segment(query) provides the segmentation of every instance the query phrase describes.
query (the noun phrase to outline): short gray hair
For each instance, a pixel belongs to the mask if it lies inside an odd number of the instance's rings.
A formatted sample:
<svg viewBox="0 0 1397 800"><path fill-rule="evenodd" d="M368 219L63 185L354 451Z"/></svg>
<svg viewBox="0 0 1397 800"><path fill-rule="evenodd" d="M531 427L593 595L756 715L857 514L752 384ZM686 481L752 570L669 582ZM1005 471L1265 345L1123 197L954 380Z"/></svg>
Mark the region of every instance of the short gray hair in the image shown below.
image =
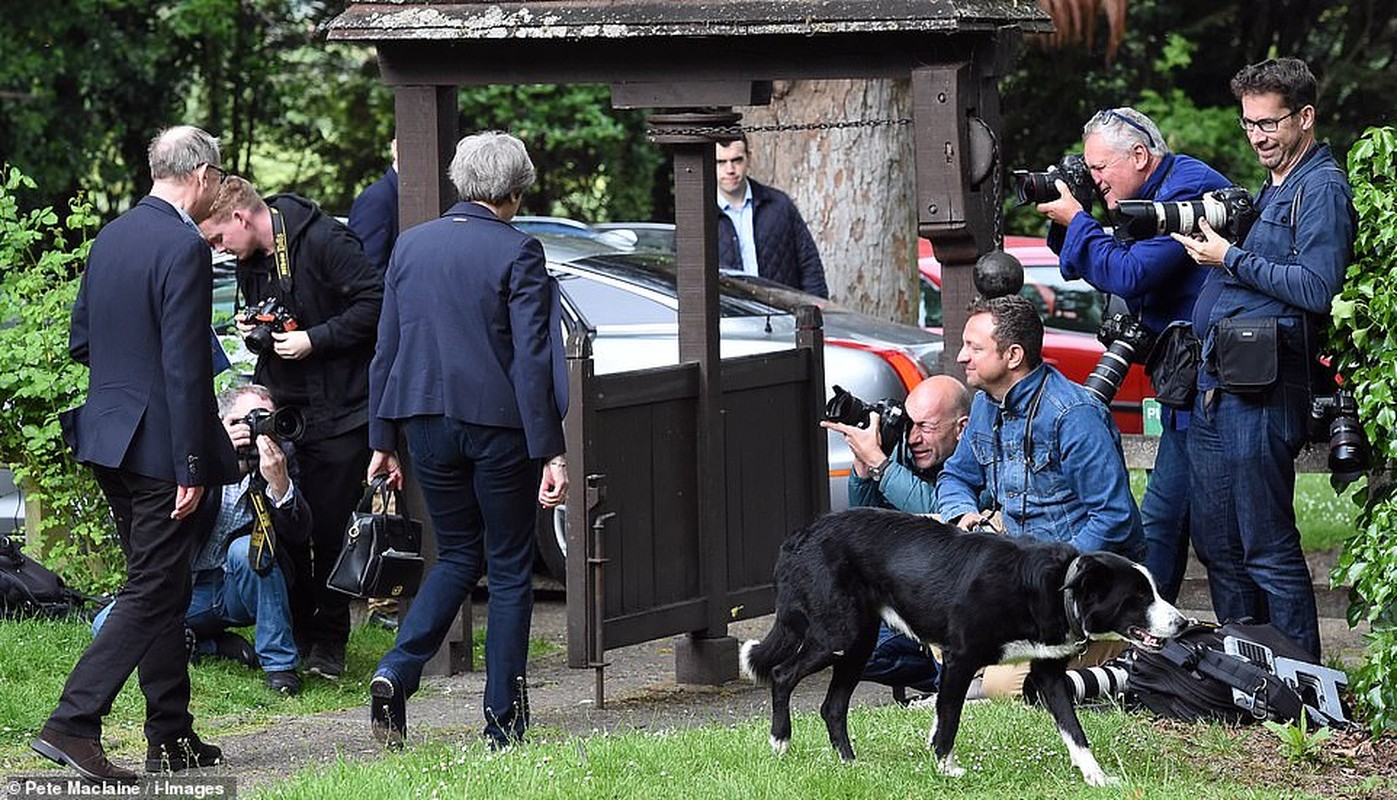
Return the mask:
<svg viewBox="0 0 1397 800"><path fill-rule="evenodd" d="M190 175L202 164L209 164L216 167L221 166L219 139L200 129L189 125L181 125L164 129L153 138L147 151L152 180L180 179Z"/></svg>
<svg viewBox="0 0 1397 800"><path fill-rule="evenodd" d="M1172 152L1156 124L1146 115L1130 107L1121 107L1099 111L1083 127L1083 140L1093 134L1099 134L1116 152L1124 152L1138 143L1144 146L1153 155L1162 158Z"/></svg>
<svg viewBox="0 0 1397 800"><path fill-rule="evenodd" d="M447 173L462 201L482 201L497 205L506 202L532 185L536 176L534 166L522 141L506 132L490 131L468 136L460 140Z"/></svg>
<svg viewBox="0 0 1397 800"><path fill-rule="evenodd" d="M226 417L238 400L244 395L251 394L268 403L275 409L276 405L271 393L267 387L257 384L248 383L233 385L223 390L217 397L218 414L220 418Z"/></svg>

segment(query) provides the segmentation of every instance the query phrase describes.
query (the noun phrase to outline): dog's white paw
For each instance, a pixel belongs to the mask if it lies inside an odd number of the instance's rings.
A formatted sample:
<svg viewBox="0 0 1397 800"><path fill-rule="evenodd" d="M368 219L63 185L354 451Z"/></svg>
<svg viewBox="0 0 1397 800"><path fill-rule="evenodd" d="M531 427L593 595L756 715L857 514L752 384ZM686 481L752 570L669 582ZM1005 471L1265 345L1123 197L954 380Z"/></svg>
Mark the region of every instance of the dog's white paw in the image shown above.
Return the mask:
<svg viewBox="0 0 1397 800"><path fill-rule="evenodd" d="M937 766L940 773L947 776L958 778L965 776L965 769L958 765L953 753L949 753L945 758L938 761Z"/></svg>
<svg viewBox="0 0 1397 800"><path fill-rule="evenodd" d="M789 748L789 739L779 739L773 736L769 740L773 752L778 756L784 756Z"/></svg>
<svg viewBox="0 0 1397 800"><path fill-rule="evenodd" d="M1099 788L1109 786L1120 785L1120 779L1115 777L1109 776L1099 769L1093 771L1083 770L1083 778L1088 785Z"/></svg>

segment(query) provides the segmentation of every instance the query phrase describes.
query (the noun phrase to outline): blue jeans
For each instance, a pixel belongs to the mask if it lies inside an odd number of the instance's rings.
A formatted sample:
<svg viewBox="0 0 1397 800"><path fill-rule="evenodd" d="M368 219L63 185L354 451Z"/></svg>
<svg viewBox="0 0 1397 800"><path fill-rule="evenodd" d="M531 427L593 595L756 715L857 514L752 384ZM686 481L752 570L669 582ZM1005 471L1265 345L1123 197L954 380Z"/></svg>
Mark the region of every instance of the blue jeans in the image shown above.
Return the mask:
<svg viewBox="0 0 1397 800"><path fill-rule="evenodd" d="M1187 448L1188 429L1175 429L1165 426L1159 440L1156 458L1140 508L1146 544L1145 565L1154 577L1161 596L1171 603L1177 600L1187 563L1189 535L1189 464Z"/></svg>
<svg viewBox="0 0 1397 800"><path fill-rule="evenodd" d="M204 570L194 574L193 594L185 618L185 626L194 631L198 638L197 651L211 656L216 650L212 637L228 628L254 625L255 649L264 672L295 670L299 654L292 633L290 601L284 576L280 568L275 566L267 576L259 576L251 569L248 559L250 536L245 535L232 540L224 559L223 572ZM102 610L93 620L92 631L96 636L116 602Z"/></svg>
<svg viewBox="0 0 1397 800"><path fill-rule="evenodd" d="M533 602L532 572L535 555L535 521L542 462L529 458L523 430L473 425L440 415L407 419L403 429L414 470L435 528L437 559L401 621L394 648L381 659L376 674L386 675L409 697L418 689L424 664L437 652L451 623L484 571L489 591L485 657L487 674L484 696L485 734L499 743L522 738L528 723L525 671Z"/></svg>
<svg viewBox="0 0 1397 800"><path fill-rule="evenodd" d="M1254 395L1233 394L1221 391L1201 392L1194 408L1188 437L1193 545L1207 569L1214 610L1220 622L1250 617L1257 622L1269 622L1318 660L1320 655L1317 613L1311 575L1302 552L1294 513L1295 457L1304 438L1309 394L1302 377L1288 374L1270 391Z"/></svg>
<svg viewBox="0 0 1397 800"><path fill-rule="evenodd" d="M871 681L895 687L906 687L933 694L938 691L940 668L936 661L924 647L906 635L894 631L885 623L880 623L877 644L863 672L862 680Z"/></svg>

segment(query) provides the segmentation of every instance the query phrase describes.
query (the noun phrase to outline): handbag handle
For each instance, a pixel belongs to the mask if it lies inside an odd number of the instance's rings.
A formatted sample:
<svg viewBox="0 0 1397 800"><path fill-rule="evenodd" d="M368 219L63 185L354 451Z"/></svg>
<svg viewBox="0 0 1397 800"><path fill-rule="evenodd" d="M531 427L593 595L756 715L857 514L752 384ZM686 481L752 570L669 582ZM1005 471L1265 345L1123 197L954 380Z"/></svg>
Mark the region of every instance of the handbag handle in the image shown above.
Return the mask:
<svg viewBox="0 0 1397 800"><path fill-rule="evenodd" d="M371 513L373 500L376 495L381 497L383 513L390 513L403 514L401 500L398 490L388 488L388 475L384 472L373 477L357 507L357 511L365 513ZM389 512L390 502L391 501L394 512Z"/></svg>

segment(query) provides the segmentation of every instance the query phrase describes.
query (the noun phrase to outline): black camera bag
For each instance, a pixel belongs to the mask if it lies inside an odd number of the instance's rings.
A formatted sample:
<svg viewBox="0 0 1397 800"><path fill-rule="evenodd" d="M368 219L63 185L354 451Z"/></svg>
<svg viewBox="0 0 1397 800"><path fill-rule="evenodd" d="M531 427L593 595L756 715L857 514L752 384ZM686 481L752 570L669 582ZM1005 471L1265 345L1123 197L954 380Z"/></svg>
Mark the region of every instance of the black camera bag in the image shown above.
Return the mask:
<svg viewBox="0 0 1397 800"><path fill-rule="evenodd" d="M374 478L350 519L342 549L327 581L329 588L357 597L405 598L414 596L419 588L425 564L421 554L421 524L402 513L402 501L399 492L388 489L386 476L381 475ZM380 501L380 511L372 511L376 495Z"/></svg>
<svg viewBox="0 0 1397 800"><path fill-rule="evenodd" d="M81 613L85 610L87 598L66 586L61 577L24 554L17 543L9 537L0 535L0 619L35 618L62 618Z"/></svg>
<svg viewBox="0 0 1397 800"><path fill-rule="evenodd" d="M1191 323L1186 321L1175 321L1165 328L1156 340L1145 365L1158 402L1162 405L1176 410L1190 410L1196 394L1198 369L1201 361L1202 343L1193 332Z"/></svg>
<svg viewBox="0 0 1397 800"><path fill-rule="evenodd" d="M1275 385L1279 375L1279 343L1276 317L1224 318L1216 324L1213 356L1217 374L1223 388L1232 393L1241 394L1261 392Z"/></svg>

